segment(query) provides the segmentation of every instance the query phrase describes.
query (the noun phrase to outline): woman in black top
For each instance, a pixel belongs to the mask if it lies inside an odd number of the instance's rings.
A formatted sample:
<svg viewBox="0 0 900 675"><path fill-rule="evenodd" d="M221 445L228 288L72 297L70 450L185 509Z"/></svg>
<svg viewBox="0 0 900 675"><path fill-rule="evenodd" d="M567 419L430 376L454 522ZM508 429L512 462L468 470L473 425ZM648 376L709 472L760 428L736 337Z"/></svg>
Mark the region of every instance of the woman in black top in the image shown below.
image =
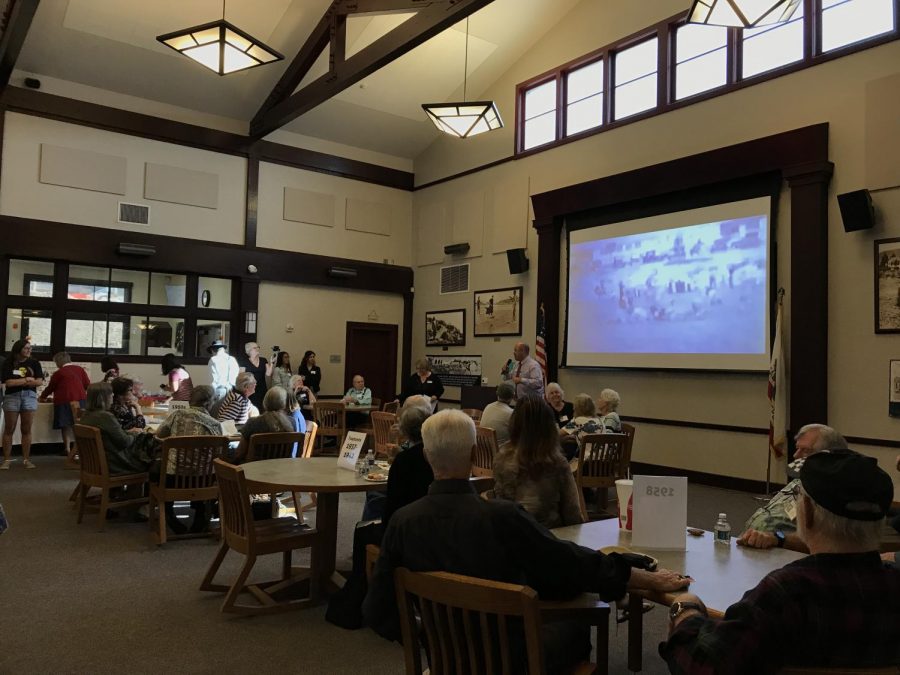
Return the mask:
<svg viewBox="0 0 900 675"><path fill-rule="evenodd" d="M562 428L574 418L574 410L572 402L564 401L564 392L558 383L552 382L547 385L545 392L545 397L551 408L555 416L558 427Z"/></svg>
<svg viewBox="0 0 900 675"><path fill-rule="evenodd" d="M21 417L21 441L24 468L31 469L36 467L30 460L31 438L32 425L38 402L37 387L43 385L43 372L38 360L31 358L32 346L27 340L18 340L12 346L9 357L4 361L0 373L0 380L6 387L2 406L4 411L5 423L2 441L4 460L0 465L0 469L5 470L10 469L13 434Z"/></svg>
<svg viewBox="0 0 900 675"><path fill-rule="evenodd" d="M304 384L312 390L315 395L319 393L322 374L321 368L316 363L316 353L308 349L304 355L297 373L304 377Z"/></svg>
<svg viewBox="0 0 900 675"><path fill-rule="evenodd" d="M444 387L440 379L431 372L431 365L427 357L416 361L416 371L409 376L399 397L400 402L403 403L409 396L418 395L423 395L429 398L434 406L444 392Z"/></svg>
<svg viewBox="0 0 900 675"><path fill-rule="evenodd" d="M238 363L240 372L247 372L255 376L256 382L256 388L254 393L249 397L251 402L261 413L264 409L263 402L267 388L267 377L271 377L273 370L272 364L260 356L260 352L259 345L254 342L250 342L245 345L245 350L246 356L238 359Z"/></svg>

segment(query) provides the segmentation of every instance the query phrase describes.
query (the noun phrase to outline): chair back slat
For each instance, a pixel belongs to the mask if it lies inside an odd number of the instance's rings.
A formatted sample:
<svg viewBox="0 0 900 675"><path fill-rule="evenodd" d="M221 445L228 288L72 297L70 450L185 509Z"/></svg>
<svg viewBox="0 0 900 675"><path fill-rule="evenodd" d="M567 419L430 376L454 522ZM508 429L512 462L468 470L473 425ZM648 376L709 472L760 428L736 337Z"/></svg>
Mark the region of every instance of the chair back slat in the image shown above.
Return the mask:
<svg viewBox="0 0 900 675"><path fill-rule="evenodd" d="M383 412L395 414L395 415L399 413L400 403L396 400L384 403L383 408Z"/></svg>
<svg viewBox="0 0 900 675"><path fill-rule="evenodd" d="M177 490L194 491L214 488L216 483L213 461L227 454L229 440L225 436L176 436L164 439L162 446L162 459L159 486L167 492Z"/></svg>
<svg viewBox="0 0 900 675"><path fill-rule="evenodd" d="M472 475L480 477L493 477L493 462L498 450L495 431L492 428L480 426L476 428L476 445L473 457Z"/></svg>
<svg viewBox="0 0 900 675"><path fill-rule="evenodd" d="M482 418L483 411L478 409L467 408L460 410L464 413L473 419L474 421L479 422Z"/></svg>
<svg viewBox="0 0 900 675"><path fill-rule="evenodd" d="M621 423L621 431L627 438L627 444L626 453L629 463L632 455L635 433L636 429L633 425L626 423Z"/></svg>
<svg viewBox="0 0 900 675"><path fill-rule="evenodd" d="M587 434L582 439L578 476L578 480L581 487L595 488L600 487L613 487L617 479L627 478L628 472L629 458L627 454L627 437L623 434Z"/></svg>
<svg viewBox="0 0 900 675"><path fill-rule="evenodd" d="M102 442L102 436L99 428L80 424L75 424L74 429L76 445L80 458L81 473L92 476L105 477L109 476L108 466L104 448Z"/></svg>
<svg viewBox="0 0 900 675"><path fill-rule="evenodd" d="M255 540L255 533L249 497L242 468L228 463L220 459L215 459L214 467L219 489L219 501L220 519L223 536L228 545L241 552L246 552Z"/></svg>
<svg viewBox="0 0 900 675"><path fill-rule="evenodd" d="M318 429L318 424L313 421L308 421L302 448L302 457L309 458L313 456L314 445Z"/></svg>
<svg viewBox="0 0 900 675"><path fill-rule="evenodd" d="M374 449L375 455L385 455L389 454L388 449L389 445L396 445L398 442L395 431L395 426L397 422L397 416L391 413L374 411L369 415L373 426L375 448Z"/></svg>
<svg viewBox="0 0 900 675"><path fill-rule="evenodd" d="M319 427L319 434L323 434L333 435L337 433L343 434L346 428L346 405L342 402L318 401L314 405L315 417Z"/></svg>
<svg viewBox="0 0 900 675"><path fill-rule="evenodd" d="M514 673L526 666L528 672L536 675L544 672L541 638L541 622L536 593L528 587L485 580L441 572L415 573L401 567L395 573L398 603L408 672L422 673L421 646L429 656L430 672L435 675ZM416 619L417 611L424 629L419 632ZM524 660L518 652L524 645L525 651ZM525 645L518 639L524 634Z"/></svg>
<svg viewBox="0 0 900 675"><path fill-rule="evenodd" d="M305 434L298 432L274 432L253 434L250 438L249 448L243 463L255 461L293 457L293 450L296 443L302 445L305 441Z"/></svg>

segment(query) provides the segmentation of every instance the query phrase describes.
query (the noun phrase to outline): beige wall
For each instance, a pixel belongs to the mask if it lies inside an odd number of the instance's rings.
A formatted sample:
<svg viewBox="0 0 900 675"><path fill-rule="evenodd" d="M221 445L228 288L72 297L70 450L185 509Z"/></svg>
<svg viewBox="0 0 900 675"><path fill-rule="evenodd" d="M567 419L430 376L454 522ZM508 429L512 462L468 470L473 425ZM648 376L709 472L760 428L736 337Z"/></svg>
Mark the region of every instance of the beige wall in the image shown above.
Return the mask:
<svg viewBox="0 0 900 675"><path fill-rule="evenodd" d="M261 162L260 169L258 227L257 244L262 247L349 258L358 260L407 266L411 264L411 213L412 197L410 192L269 163ZM284 220L284 191L286 187L312 192L333 199L334 216L333 227ZM384 235L346 229L347 200L361 200L382 206L390 212L390 234Z"/></svg>
<svg viewBox="0 0 900 675"><path fill-rule="evenodd" d="M900 235L900 191L896 187L873 195L883 220L873 231L844 234L835 194L866 187L866 84L900 72L900 43L895 42L767 82L414 193L417 237L434 235L418 215L432 202L450 203L477 188L490 197L511 182L526 182L533 194L821 122L830 123L830 159L836 164L829 202L829 260L808 263L829 265L829 334L829 404L828 421L847 435L880 438L898 438L900 421L887 416L887 372L889 359L897 357L896 336L873 334L872 261L874 239ZM695 374L565 369L559 377L569 399L582 390L596 395L606 385L621 392L623 414L741 426L764 427L768 424L765 379L762 375ZM682 2L634 3L623 0L601 3L584 0L485 95L496 99L511 123L515 84L684 9ZM763 436L641 425L635 448L634 460L745 478L764 479L766 463L766 440ZM501 131L461 142L439 140L416 160L416 180L420 184L512 154L512 126ZM436 290L437 265L426 265L416 268L414 353L422 350L424 311L471 305L471 294L441 297ZM507 273L504 258L488 253L470 260L471 289L521 283ZM456 351L485 355L485 369L492 385L516 338L503 338L501 342L469 336L468 347ZM787 287L786 319L790 316L789 257L789 190L781 195L777 238L779 246L778 284ZM536 236L528 234L528 250L533 269L525 277L525 340L534 341ZM861 445L859 449L876 456L899 484L894 450ZM880 150L897 156L900 146ZM883 86L897 86L895 77ZM419 260L428 260L417 247Z"/></svg>
<svg viewBox="0 0 900 675"><path fill-rule="evenodd" d="M323 375L320 395L343 395L346 334L346 322L371 322L383 324L394 324L398 326L398 387L401 379L403 367L401 363L403 304L402 297L391 294L272 283L262 283L260 287L258 339L263 354L269 356L271 346L277 345L290 353L292 365L296 371L305 350L316 351L318 364L322 367ZM340 363L331 363L332 356L339 357Z"/></svg>

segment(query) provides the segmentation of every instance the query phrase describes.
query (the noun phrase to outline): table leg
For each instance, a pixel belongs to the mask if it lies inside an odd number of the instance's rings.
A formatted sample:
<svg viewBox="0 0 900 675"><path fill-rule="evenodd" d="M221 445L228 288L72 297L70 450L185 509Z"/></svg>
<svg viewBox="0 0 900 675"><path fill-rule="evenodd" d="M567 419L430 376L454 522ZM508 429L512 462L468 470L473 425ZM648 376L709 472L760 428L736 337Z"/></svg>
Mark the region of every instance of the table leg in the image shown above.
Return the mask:
<svg viewBox="0 0 900 675"><path fill-rule="evenodd" d="M320 538L316 565L319 578L319 592L330 593L343 585L332 578L337 576L335 571L339 499L339 492L319 492L317 496L316 511L316 528L320 534Z"/></svg>
<svg viewBox="0 0 900 675"><path fill-rule="evenodd" d="M643 613L642 609L643 599L640 595L630 592L628 600L629 617L628 626L628 667L630 671L635 672L642 670L642 643Z"/></svg>

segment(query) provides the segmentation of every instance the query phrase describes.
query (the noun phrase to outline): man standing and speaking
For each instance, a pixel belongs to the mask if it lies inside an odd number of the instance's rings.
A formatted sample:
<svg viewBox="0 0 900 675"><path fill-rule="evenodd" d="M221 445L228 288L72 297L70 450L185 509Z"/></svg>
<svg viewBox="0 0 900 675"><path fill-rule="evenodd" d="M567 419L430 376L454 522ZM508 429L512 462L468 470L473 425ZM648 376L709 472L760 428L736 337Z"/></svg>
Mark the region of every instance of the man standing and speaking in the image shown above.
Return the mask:
<svg viewBox="0 0 900 675"><path fill-rule="evenodd" d="M540 365L534 358L530 357L530 347L521 341L514 345L514 359L510 359L501 372L502 380L511 382L515 386L516 398L521 398L527 395L533 395L543 398L544 394L544 382L543 371Z"/></svg>

